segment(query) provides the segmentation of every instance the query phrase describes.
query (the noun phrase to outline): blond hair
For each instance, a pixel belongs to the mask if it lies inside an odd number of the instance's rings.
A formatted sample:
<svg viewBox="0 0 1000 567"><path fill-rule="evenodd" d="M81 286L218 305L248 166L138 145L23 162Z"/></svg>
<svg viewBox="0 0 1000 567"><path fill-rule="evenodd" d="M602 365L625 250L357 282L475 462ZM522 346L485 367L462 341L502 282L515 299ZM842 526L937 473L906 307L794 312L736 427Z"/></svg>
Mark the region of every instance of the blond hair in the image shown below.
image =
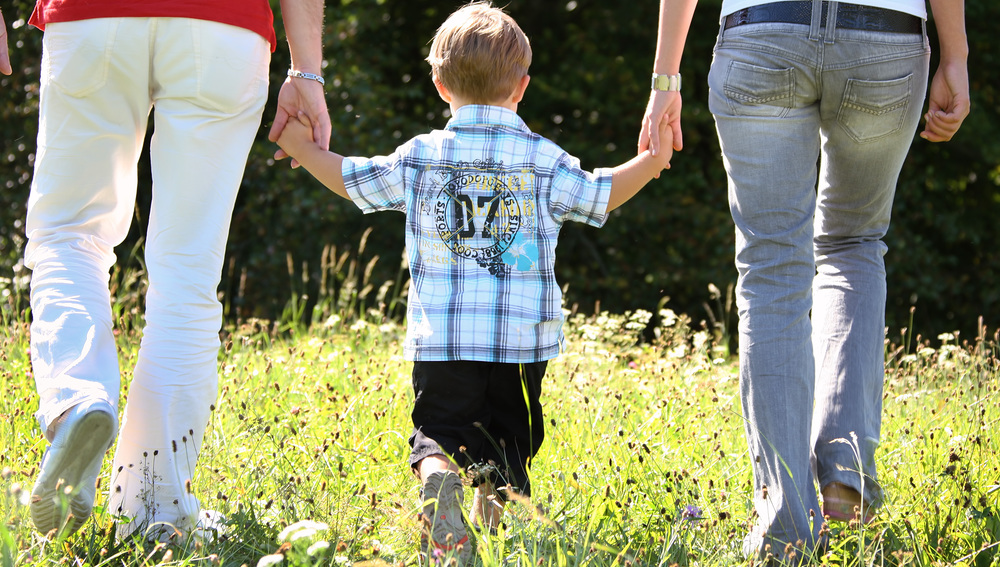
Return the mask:
<svg viewBox="0 0 1000 567"><path fill-rule="evenodd" d="M448 90L476 104L487 104L503 101L513 92L522 78L526 75L531 62L532 54L528 39L513 18L487 1L477 1L464 6L450 15L435 33L427 60L431 66L432 72Z"/></svg>

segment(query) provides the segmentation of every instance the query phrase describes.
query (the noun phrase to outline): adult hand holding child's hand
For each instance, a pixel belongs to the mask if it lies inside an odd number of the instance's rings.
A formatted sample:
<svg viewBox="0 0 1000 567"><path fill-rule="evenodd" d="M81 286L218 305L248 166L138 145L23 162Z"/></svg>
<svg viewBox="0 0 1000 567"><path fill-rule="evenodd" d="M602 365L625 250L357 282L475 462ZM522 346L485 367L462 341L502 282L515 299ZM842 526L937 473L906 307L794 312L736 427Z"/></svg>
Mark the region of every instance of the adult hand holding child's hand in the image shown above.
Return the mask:
<svg viewBox="0 0 1000 567"><path fill-rule="evenodd" d="M317 146L313 136L313 127L307 115L300 111L298 114L290 118L280 133L276 142L281 149L273 155L278 160L289 157L298 162L301 155L311 146Z"/></svg>

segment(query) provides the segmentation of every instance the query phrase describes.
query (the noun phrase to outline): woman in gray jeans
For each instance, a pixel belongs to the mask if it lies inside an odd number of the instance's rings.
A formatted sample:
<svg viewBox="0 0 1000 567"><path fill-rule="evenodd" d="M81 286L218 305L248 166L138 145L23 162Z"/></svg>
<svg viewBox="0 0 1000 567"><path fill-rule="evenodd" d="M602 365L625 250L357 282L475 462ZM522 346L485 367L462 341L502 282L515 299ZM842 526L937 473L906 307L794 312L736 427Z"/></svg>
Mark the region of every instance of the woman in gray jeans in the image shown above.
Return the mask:
<svg viewBox="0 0 1000 567"><path fill-rule="evenodd" d="M873 458L880 437L886 286L883 237L887 231L897 178L919 122L928 85L930 50L925 24L925 0L857 0L853 2L724 0L717 43L709 76L710 108L715 118L728 179L731 212L736 228L737 303L739 312L740 380L746 437L754 474L754 503L758 518L743 546L746 554L791 559L816 546L822 524L817 483L822 497L822 514L827 520L869 520L883 499ZM921 137L932 142L949 141L969 112L968 53L962 0L929 0L940 42L940 64L930 82L929 104ZM662 0L651 96L639 138L639 151L659 148L655 125L664 119L672 125L675 150L681 150L680 57L697 0Z"/></svg>

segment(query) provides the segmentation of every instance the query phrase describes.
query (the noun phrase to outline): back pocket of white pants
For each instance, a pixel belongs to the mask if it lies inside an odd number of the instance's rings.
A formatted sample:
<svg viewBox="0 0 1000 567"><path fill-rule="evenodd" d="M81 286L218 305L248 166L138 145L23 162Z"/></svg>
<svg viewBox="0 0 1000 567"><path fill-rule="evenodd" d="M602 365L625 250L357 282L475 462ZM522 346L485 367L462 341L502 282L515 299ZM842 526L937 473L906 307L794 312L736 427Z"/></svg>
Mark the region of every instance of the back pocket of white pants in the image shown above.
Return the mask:
<svg viewBox="0 0 1000 567"><path fill-rule="evenodd" d="M730 64L724 84L725 97L734 115L741 116L759 116L778 117L786 115L794 103L795 81L793 69L773 69L735 61Z"/></svg>
<svg viewBox="0 0 1000 567"><path fill-rule="evenodd" d="M266 97L270 56L269 44L260 35L245 29L214 22L194 21L192 27L196 49L196 62L197 98L207 107L223 112L240 112L255 105L262 105Z"/></svg>
<svg viewBox="0 0 1000 567"><path fill-rule="evenodd" d="M846 86L842 104L838 116L838 122L853 139L860 143L874 141L898 132L903 124L912 95L912 74L899 79L880 81L849 79Z"/></svg>
<svg viewBox="0 0 1000 567"><path fill-rule="evenodd" d="M107 82L118 26L118 20L111 18L99 18L71 22L47 24L43 39L43 56L41 73L50 84L54 85L67 95L74 97L82 97L93 93L104 86Z"/></svg>

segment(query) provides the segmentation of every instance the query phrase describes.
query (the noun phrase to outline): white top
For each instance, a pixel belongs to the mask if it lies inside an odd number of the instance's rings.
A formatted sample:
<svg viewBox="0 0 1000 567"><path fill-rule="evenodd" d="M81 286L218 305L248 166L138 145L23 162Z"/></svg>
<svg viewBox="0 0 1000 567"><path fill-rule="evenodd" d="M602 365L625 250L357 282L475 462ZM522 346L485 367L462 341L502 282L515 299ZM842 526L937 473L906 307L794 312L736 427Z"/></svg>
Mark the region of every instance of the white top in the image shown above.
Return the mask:
<svg viewBox="0 0 1000 567"><path fill-rule="evenodd" d="M870 6L889 9L910 14L926 19L927 14L925 0L851 0L850 4ZM776 0L723 0L721 17L724 18L734 12L747 7L770 3Z"/></svg>

